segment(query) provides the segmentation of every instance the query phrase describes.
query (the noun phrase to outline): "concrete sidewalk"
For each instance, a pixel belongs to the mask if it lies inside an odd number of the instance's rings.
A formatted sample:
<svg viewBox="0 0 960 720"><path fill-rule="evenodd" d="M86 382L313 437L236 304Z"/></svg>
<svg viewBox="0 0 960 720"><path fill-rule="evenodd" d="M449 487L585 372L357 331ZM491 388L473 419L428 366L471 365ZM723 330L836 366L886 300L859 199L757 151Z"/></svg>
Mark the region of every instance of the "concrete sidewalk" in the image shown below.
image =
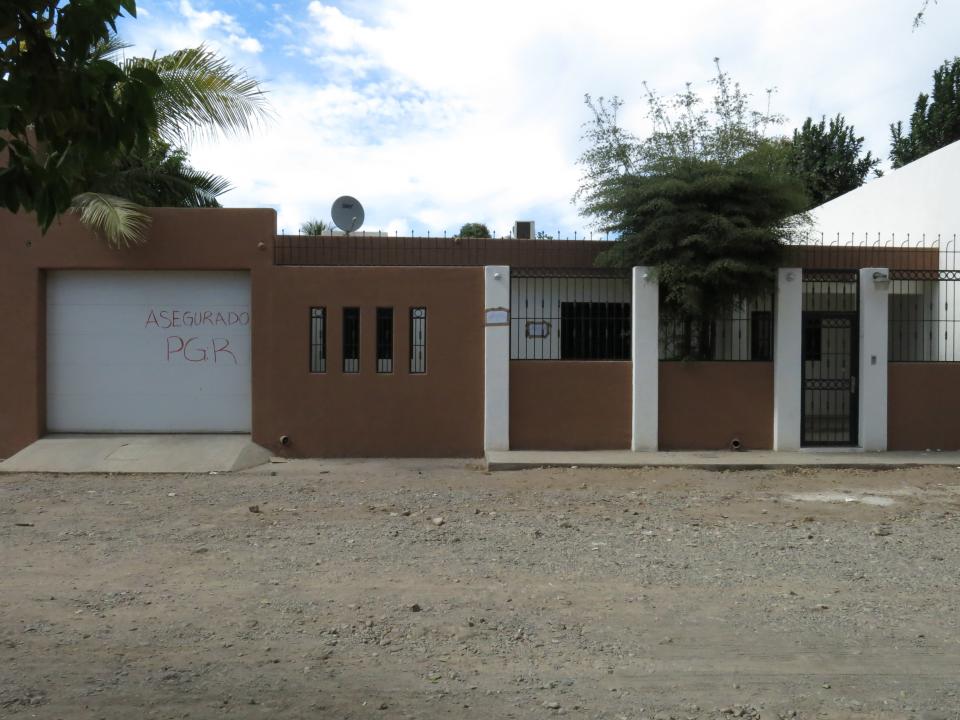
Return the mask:
<svg viewBox="0 0 960 720"><path fill-rule="evenodd" d="M929 465L951 465L960 467L960 451L940 452L867 452L856 450L825 450L819 449L788 452L758 451L674 451L642 452L620 451L489 451L486 455L487 468L491 470L514 470L542 467L630 468L635 467L682 467L716 469L763 469L797 467L852 468L890 468Z"/></svg>
<svg viewBox="0 0 960 720"><path fill-rule="evenodd" d="M52 435L39 440L0 464L0 473L29 472L86 473L191 473L228 472L252 467L270 461L270 452L252 442L249 435L235 434L210 434L172 435L156 434L152 435Z"/></svg>

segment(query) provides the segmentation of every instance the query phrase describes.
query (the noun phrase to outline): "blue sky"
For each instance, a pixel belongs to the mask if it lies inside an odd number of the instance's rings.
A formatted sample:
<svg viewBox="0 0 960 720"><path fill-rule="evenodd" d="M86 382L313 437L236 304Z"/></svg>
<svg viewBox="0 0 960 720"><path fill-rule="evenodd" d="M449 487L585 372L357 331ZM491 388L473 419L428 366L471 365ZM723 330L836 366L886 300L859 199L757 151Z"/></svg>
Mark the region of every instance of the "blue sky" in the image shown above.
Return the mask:
<svg viewBox="0 0 960 720"><path fill-rule="evenodd" d="M844 113L875 153L887 158L890 122L908 117L918 92L928 89L933 68L959 53L960 3L941 3L929 9L927 25L914 32L911 23L920 1L908 0L688 0L676 3L653 2L488 0L473 4L436 0L377 0L257 2L230 0L139 0L140 17L120 23L120 34L135 45L131 53L143 55L206 43L261 80L272 102L276 119L250 137L198 142L190 149L195 166L229 177L235 189L221 199L228 206L272 206L278 210L280 227L291 232L310 217L328 220L331 203L340 194L355 195L367 209L364 229L416 234L455 232L463 222L482 221L501 234L517 219L532 219L549 234L590 233L589 224L569 201L578 184L581 124L587 119L583 93L624 98L623 125L638 134L645 132L642 80L665 95L681 90L687 80L702 88L712 75L714 57L761 102L765 89L775 87L774 110L786 115L785 134L809 115Z"/></svg>

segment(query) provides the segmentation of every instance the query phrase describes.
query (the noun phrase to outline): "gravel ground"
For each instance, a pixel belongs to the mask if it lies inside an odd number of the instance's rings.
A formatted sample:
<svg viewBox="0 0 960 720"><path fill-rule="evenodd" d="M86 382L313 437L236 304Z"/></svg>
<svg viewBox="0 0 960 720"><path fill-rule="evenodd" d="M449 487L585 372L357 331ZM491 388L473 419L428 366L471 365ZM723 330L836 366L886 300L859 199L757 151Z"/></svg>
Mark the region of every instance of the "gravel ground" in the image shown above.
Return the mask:
<svg viewBox="0 0 960 720"><path fill-rule="evenodd" d="M550 718L861 718L876 717L957 720L960 714L960 469L950 467L884 471L824 470L721 472L670 469L640 470L549 469L491 474L462 463L425 461L313 462L277 464L233 475L143 476L0 476L0 716L51 718Z"/></svg>

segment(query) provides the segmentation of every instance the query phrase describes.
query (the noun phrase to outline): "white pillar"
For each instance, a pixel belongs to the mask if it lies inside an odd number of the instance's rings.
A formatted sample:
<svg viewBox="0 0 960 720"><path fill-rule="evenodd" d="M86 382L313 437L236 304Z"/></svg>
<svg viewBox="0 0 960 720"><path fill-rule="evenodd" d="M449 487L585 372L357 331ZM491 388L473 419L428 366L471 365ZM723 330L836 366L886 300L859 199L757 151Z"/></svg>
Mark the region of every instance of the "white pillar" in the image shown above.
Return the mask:
<svg viewBox="0 0 960 720"><path fill-rule="evenodd" d="M778 270L777 285L774 354L774 392L773 449L777 451L799 450L801 441L802 368L802 268L782 268Z"/></svg>
<svg viewBox="0 0 960 720"><path fill-rule="evenodd" d="M631 450L636 451L652 451L658 448L658 437L659 323L659 289L651 267L633 267L632 279L632 433Z"/></svg>
<svg viewBox="0 0 960 720"><path fill-rule="evenodd" d="M860 270L859 365L858 391L859 407L859 445L865 450L882 451L887 449L887 408L888 312L889 270L885 268L865 268Z"/></svg>
<svg viewBox="0 0 960 720"><path fill-rule="evenodd" d="M509 389L510 335L510 268L506 266L484 266L484 356L484 450L509 450Z"/></svg>

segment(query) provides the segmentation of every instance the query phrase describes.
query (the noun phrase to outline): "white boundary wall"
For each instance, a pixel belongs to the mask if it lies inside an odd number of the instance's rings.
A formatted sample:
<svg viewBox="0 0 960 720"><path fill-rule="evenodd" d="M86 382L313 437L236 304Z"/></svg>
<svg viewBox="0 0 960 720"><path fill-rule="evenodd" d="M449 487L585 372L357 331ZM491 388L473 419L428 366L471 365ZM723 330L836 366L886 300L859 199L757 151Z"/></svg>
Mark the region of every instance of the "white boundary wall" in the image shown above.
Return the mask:
<svg viewBox="0 0 960 720"><path fill-rule="evenodd" d="M774 408L773 449L780 451L799 450L801 440L802 364L802 268L782 268L778 270L774 346Z"/></svg>
<svg viewBox="0 0 960 720"><path fill-rule="evenodd" d="M887 450L888 340L888 318L889 270L885 268L865 268L860 270L860 339L859 413L859 444L864 450L878 451Z"/></svg>
<svg viewBox="0 0 960 720"><path fill-rule="evenodd" d="M633 295L631 339L632 343L632 418L631 447L633 451L656 450L658 446L659 380L659 290L651 267L634 267L632 273L632 291Z"/></svg>
<svg viewBox="0 0 960 720"><path fill-rule="evenodd" d="M484 450L509 450L509 442L510 308L510 268L506 266L484 266L484 273L484 424Z"/></svg>

